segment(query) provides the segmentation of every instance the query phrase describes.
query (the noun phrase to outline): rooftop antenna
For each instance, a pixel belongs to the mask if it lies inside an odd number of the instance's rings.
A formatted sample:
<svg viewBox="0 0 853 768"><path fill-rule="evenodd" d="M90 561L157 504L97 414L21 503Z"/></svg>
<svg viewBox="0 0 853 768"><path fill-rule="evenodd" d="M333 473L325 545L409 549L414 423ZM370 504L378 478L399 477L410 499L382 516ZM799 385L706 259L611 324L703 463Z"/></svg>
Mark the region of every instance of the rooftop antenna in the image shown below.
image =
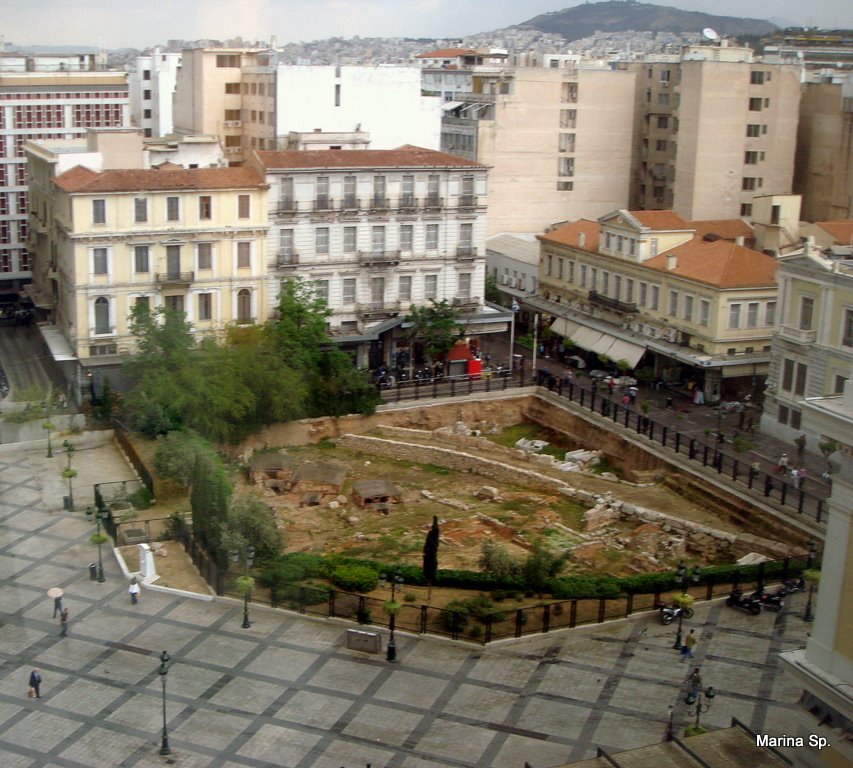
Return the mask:
<svg viewBox="0 0 853 768"><path fill-rule="evenodd" d="M705 39L713 42L719 40L720 38L719 34L713 28L707 27L702 30L702 34Z"/></svg>

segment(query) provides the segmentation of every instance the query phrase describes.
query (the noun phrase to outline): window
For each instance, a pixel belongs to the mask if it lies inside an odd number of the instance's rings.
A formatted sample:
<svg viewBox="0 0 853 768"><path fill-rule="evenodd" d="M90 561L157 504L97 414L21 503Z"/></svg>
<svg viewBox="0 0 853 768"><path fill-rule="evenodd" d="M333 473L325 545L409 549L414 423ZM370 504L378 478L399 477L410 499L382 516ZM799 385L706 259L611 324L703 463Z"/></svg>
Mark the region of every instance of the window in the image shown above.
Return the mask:
<svg viewBox="0 0 853 768"><path fill-rule="evenodd" d="M134 221L137 223L142 223L147 222L148 218L147 202L147 198L135 198L134 203Z"/></svg>
<svg viewBox="0 0 853 768"><path fill-rule="evenodd" d="M134 247L134 271L137 273L147 273L150 271L149 246L144 245Z"/></svg>
<svg viewBox="0 0 853 768"><path fill-rule="evenodd" d="M385 295L385 277L370 277L370 295L371 303L382 305L384 303Z"/></svg>
<svg viewBox="0 0 853 768"><path fill-rule="evenodd" d="M413 206L415 201L414 198L414 175L405 175L402 177L401 192L401 205L406 206Z"/></svg>
<svg viewBox="0 0 853 768"><path fill-rule="evenodd" d="M786 406L781 405L778 407L777 418L778 422L782 424L788 424L790 409Z"/></svg>
<svg viewBox="0 0 853 768"><path fill-rule="evenodd" d="M668 296L668 314L673 317L677 316L678 302L678 292L676 291L670 290Z"/></svg>
<svg viewBox="0 0 853 768"><path fill-rule="evenodd" d="M648 288L648 284L644 282L639 282L639 296L638 303L640 307L645 307L647 303Z"/></svg>
<svg viewBox="0 0 853 768"><path fill-rule="evenodd" d="M669 118L666 116L658 116L656 119L656 125L658 129L668 129L669 125Z"/></svg>
<svg viewBox="0 0 853 768"><path fill-rule="evenodd" d="M240 82L230 82L224 84L224 92L227 94L240 94Z"/></svg>
<svg viewBox="0 0 853 768"><path fill-rule="evenodd" d="M250 206L251 196L247 194L240 194L238 197L238 217L241 219L245 219L250 218Z"/></svg>
<svg viewBox="0 0 853 768"><path fill-rule="evenodd" d="M210 321L212 318L212 293L200 293L198 296L198 321Z"/></svg>
<svg viewBox="0 0 853 768"><path fill-rule="evenodd" d="M752 138L756 138L760 136L760 124L748 124L746 127L746 136Z"/></svg>
<svg viewBox="0 0 853 768"><path fill-rule="evenodd" d="M651 296L650 309L654 311L658 311L659 307L660 293L660 287L655 285L651 286Z"/></svg>
<svg viewBox="0 0 853 768"><path fill-rule="evenodd" d="M843 394L844 390L845 383L849 378L841 375L836 375L834 378L833 390L831 394Z"/></svg>
<svg viewBox="0 0 853 768"><path fill-rule="evenodd" d="M575 274L575 262L570 259L567 263L568 267L567 282L572 283L574 282Z"/></svg>
<svg viewBox="0 0 853 768"><path fill-rule="evenodd" d="M770 301L766 303L765 316L765 326L773 326L775 323L776 301Z"/></svg>
<svg viewBox="0 0 853 768"><path fill-rule="evenodd" d="M204 220L208 220L212 218L212 196L199 196L199 219Z"/></svg>
<svg viewBox="0 0 853 768"><path fill-rule="evenodd" d="M169 196L166 200L166 217L167 221L178 221L180 217L180 201L179 197L173 196Z"/></svg>
<svg viewBox="0 0 853 768"><path fill-rule="evenodd" d="M570 177L574 175L574 157L562 157L558 159L558 175L564 177Z"/></svg>
<svg viewBox="0 0 853 768"><path fill-rule="evenodd" d="M755 190L757 185L757 180L753 177L744 177L742 180L742 190Z"/></svg>
<svg viewBox="0 0 853 768"><path fill-rule="evenodd" d="M684 299L683 314L682 316L685 321L689 322L693 322L693 317L694 297L689 295L685 295Z"/></svg>
<svg viewBox="0 0 853 768"><path fill-rule="evenodd" d="M356 278L344 278L342 282L342 299L344 305L350 305L356 303Z"/></svg>
<svg viewBox="0 0 853 768"><path fill-rule="evenodd" d="M316 209L323 210L330 208L329 185L329 176L318 176L316 179Z"/></svg>
<svg viewBox="0 0 853 768"><path fill-rule="evenodd" d="M240 65L240 54L218 54L216 57L216 68L238 68Z"/></svg>
<svg viewBox="0 0 853 768"><path fill-rule="evenodd" d="M580 286L578 287L585 289L587 286L588 272L588 268L586 264L581 264L580 269Z"/></svg>
<svg viewBox="0 0 853 768"><path fill-rule="evenodd" d="M371 232L371 243L372 253L375 255L383 255L385 251L386 237L385 226L373 226Z"/></svg>
<svg viewBox="0 0 853 768"><path fill-rule="evenodd" d="M557 262L557 279L562 280L564 275L564 260L560 257Z"/></svg>
<svg viewBox="0 0 853 768"><path fill-rule="evenodd" d="M315 231L315 249L317 254L323 254L325 255L329 253L329 227L318 227Z"/></svg>
<svg viewBox="0 0 853 768"><path fill-rule="evenodd" d="M440 187L440 176L436 174L432 174L428 176L427 203L428 206L436 206L441 204L441 200L439 195Z"/></svg>
<svg viewBox="0 0 853 768"><path fill-rule="evenodd" d="M764 71L752 71L750 74L750 83L753 85L760 85L764 83Z"/></svg>
<svg viewBox="0 0 853 768"><path fill-rule="evenodd" d="M814 301L811 297L801 297L800 304L800 309L799 330L813 330Z"/></svg>
<svg viewBox="0 0 853 768"><path fill-rule="evenodd" d="M413 225L406 224L400 226L400 237L399 239L401 251L410 252L413 250Z"/></svg>
<svg viewBox="0 0 853 768"><path fill-rule="evenodd" d="M197 244L197 267L199 271L211 270L212 266L212 244L208 242L202 242Z"/></svg>
<svg viewBox="0 0 853 768"><path fill-rule="evenodd" d="M657 151L666 151L667 147L667 140L656 140L655 147Z"/></svg>
<svg viewBox="0 0 853 768"><path fill-rule="evenodd" d="M143 118L148 119L152 118L152 110L150 109L144 109L143 112Z"/></svg>
<svg viewBox="0 0 853 768"><path fill-rule="evenodd" d="M747 306L747 328L756 328L758 324L759 303L755 302L750 302Z"/></svg>
<svg viewBox="0 0 853 768"><path fill-rule="evenodd" d="M844 312L842 328L842 338L841 345L849 347L853 346L853 310L845 310Z"/></svg>
<svg viewBox="0 0 853 768"><path fill-rule="evenodd" d="M439 235L438 224L426 224L426 250L438 250L438 243Z"/></svg>
<svg viewBox="0 0 853 768"><path fill-rule="evenodd" d="M558 148L560 152L575 152L575 140L576 134L572 133L561 133L559 136Z"/></svg>
<svg viewBox="0 0 853 768"><path fill-rule="evenodd" d="M346 208L353 208L357 206L356 193L356 176L345 176L343 184L343 206Z"/></svg>
<svg viewBox="0 0 853 768"><path fill-rule="evenodd" d="M134 309L139 312L145 315L148 315L150 311L150 296L137 296L134 301Z"/></svg>
<svg viewBox="0 0 853 768"><path fill-rule="evenodd" d="M92 266L93 274L98 275L108 275L108 248L94 248L92 252Z"/></svg>
<svg viewBox="0 0 853 768"><path fill-rule="evenodd" d="M152 80L151 79L151 71L149 70L143 70L143 80L148 81Z"/></svg>
<svg viewBox="0 0 853 768"><path fill-rule="evenodd" d="M796 430L800 430L801 426L801 411L792 409L791 414L790 425L792 429Z"/></svg>
<svg viewBox="0 0 853 768"><path fill-rule="evenodd" d="M341 83L336 83L334 87L334 106L338 107L341 106Z"/></svg>
<svg viewBox="0 0 853 768"><path fill-rule="evenodd" d="M576 129L576 118L577 114L576 110L561 109L560 114L560 128Z"/></svg>
<svg viewBox="0 0 853 768"><path fill-rule="evenodd" d="M804 396L805 392L807 375L807 365L800 363L796 363L796 375L794 387L794 395Z"/></svg>
<svg viewBox="0 0 853 768"><path fill-rule="evenodd" d="M401 302L406 301L411 301L412 291L412 277L407 275L399 277L399 286L398 297Z"/></svg>
<svg viewBox="0 0 853 768"><path fill-rule="evenodd" d="M384 176L374 176L373 181L373 204L379 206L384 206L386 203L385 191L386 193L386 180Z"/></svg>
<svg viewBox="0 0 853 768"><path fill-rule="evenodd" d="M700 308L699 325L707 327L709 325L710 307L710 302L706 299L702 299L700 302Z"/></svg>
<svg viewBox="0 0 853 768"><path fill-rule="evenodd" d="M590 288L593 290L597 290L598 284L598 272L597 268L591 267L590 270Z"/></svg>
<svg viewBox="0 0 853 768"><path fill-rule="evenodd" d="M729 320L728 325L729 329L736 329L740 327L741 303L732 303L729 307Z"/></svg>
<svg viewBox="0 0 853 768"><path fill-rule="evenodd" d="M783 361L782 369L781 388L786 391L792 390L794 369L795 364L793 360L785 358Z"/></svg>
<svg viewBox="0 0 853 768"><path fill-rule="evenodd" d="M625 301L628 303L634 303L634 289L635 281L630 278L626 278L625 285Z"/></svg>
<svg viewBox="0 0 853 768"><path fill-rule="evenodd" d="M225 144L226 148L240 148L242 145L242 138L240 134L236 135L225 135Z"/></svg>
<svg viewBox="0 0 853 768"><path fill-rule="evenodd" d="M251 323L253 319L252 316L252 298L250 289L243 288L239 290L237 294L237 323Z"/></svg>
<svg viewBox="0 0 853 768"><path fill-rule="evenodd" d="M762 107L762 99L756 97L749 99L749 107L748 107L750 111L761 111Z"/></svg>
<svg viewBox="0 0 853 768"><path fill-rule="evenodd" d="M92 216L93 224L106 224L106 218L105 199L96 199L92 201Z"/></svg>
<svg viewBox="0 0 853 768"><path fill-rule="evenodd" d="M316 297L328 305L329 300L329 280L326 279L314 280L314 286Z"/></svg>
<svg viewBox="0 0 853 768"><path fill-rule="evenodd" d="M461 223L459 231L459 246L460 252L470 255L472 253L473 233L473 224L469 223Z"/></svg>
<svg viewBox="0 0 853 768"><path fill-rule="evenodd" d="M102 296L95 299L94 304L94 334L107 334L111 333L110 318L110 306L108 298Z"/></svg>
<svg viewBox="0 0 853 768"><path fill-rule="evenodd" d="M742 203L740 207L740 215L743 217L747 217L751 216L752 212L752 204L748 203Z"/></svg>
<svg viewBox="0 0 853 768"><path fill-rule="evenodd" d="M237 242L237 268L242 269L247 269L251 268L251 243L246 241Z"/></svg>
<svg viewBox="0 0 853 768"><path fill-rule="evenodd" d="M656 256L658 252L658 238L650 238L649 244L650 248L650 256Z"/></svg>
<svg viewBox="0 0 853 768"><path fill-rule="evenodd" d="M458 276L458 283L457 294L460 299L470 299L471 283L471 273L460 273Z"/></svg>
<svg viewBox="0 0 853 768"><path fill-rule="evenodd" d="M602 271L602 284L601 293L605 295L609 295L610 289L610 274L606 271Z"/></svg>
<svg viewBox="0 0 853 768"><path fill-rule="evenodd" d="M668 106L670 103L670 94L663 92L658 94L658 104L662 106Z"/></svg>
<svg viewBox="0 0 853 768"><path fill-rule="evenodd" d="M437 299L437 284L438 276L434 274L432 275L425 275L424 280L424 298L429 300L430 299Z"/></svg>
<svg viewBox="0 0 853 768"><path fill-rule="evenodd" d="M622 278L618 275L614 275L614 286L613 297L618 300L621 300L622 292Z"/></svg>

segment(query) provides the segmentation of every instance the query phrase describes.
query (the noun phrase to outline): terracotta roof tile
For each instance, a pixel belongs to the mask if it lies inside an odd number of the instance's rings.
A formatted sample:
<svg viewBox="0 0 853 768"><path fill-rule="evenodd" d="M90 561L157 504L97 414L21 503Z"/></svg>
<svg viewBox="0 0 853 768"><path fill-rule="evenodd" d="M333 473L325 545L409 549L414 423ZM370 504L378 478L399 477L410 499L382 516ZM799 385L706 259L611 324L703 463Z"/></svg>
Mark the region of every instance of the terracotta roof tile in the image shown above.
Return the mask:
<svg viewBox="0 0 853 768"><path fill-rule="evenodd" d="M646 211L629 211L630 215L646 227L653 230L690 230L692 226L673 211Z"/></svg>
<svg viewBox="0 0 853 768"><path fill-rule="evenodd" d="M708 242L697 237L690 241L669 250L642 263L647 268L700 282L720 288L764 287L776 284L776 261L772 257L725 240ZM667 255L676 256L676 267L667 270Z"/></svg>
<svg viewBox="0 0 853 768"><path fill-rule="evenodd" d="M591 252L597 252L599 247L600 226L598 222L585 219L580 220L563 225L545 234L536 236L541 241L564 245Z"/></svg>
<svg viewBox="0 0 853 768"><path fill-rule="evenodd" d="M459 48L444 48L416 55L415 58L450 58L467 55L475 55L479 52L473 49Z"/></svg>
<svg viewBox="0 0 853 768"><path fill-rule="evenodd" d="M814 223L832 236L836 243L846 245L853 244L853 219L847 219L845 220L839 220L819 222Z"/></svg>
<svg viewBox="0 0 853 768"><path fill-rule="evenodd" d="M751 226L746 222L741 219L726 219L722 220L701 220L688 222L688 227L694 229L698 237L702 237L708 234L716 234L721 238L727 240L733 240L738 237L742 237L746 240L752 240L754 236Z"/></svg>
<svg viewBox="0 0 853 768"><path fill-rule="evenodd" d="M485 168L481 164L445 153L410 145L406 145L390 150L294 150L278 151L260 150L255 153L263 167L269 169L355 168L402 167L442 168L447 167L474 168Z"/></svg>
<svg viewBox="0 0 853 768"><path fill-rule="evenodd" d="M263 178L253 169L246 167L190 169L159 168L124 170L105 170L97 173L81 166L77 166L54 178L54 183L68 193L83 193L149 191L228 189L235 188L257 188L265 186Z"/></svg>

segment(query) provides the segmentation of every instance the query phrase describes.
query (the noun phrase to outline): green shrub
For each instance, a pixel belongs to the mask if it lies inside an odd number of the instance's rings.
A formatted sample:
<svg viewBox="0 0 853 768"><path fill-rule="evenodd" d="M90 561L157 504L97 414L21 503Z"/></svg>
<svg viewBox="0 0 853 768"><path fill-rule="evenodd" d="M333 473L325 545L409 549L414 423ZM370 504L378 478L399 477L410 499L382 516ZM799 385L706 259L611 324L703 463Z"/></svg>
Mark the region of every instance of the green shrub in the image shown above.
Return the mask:
<svg viewBox="0 0 853 768"><path fill-rule="evenodd" d="M372 623L372 620L370 611L365 609L359 609L356 613L356 617L357 623L363 625Z"/></svg>
<svg viewBox="0 0 853 768"><path fill-rule="evenodd" d="M151 505L153 498L151 493L145 485L128 495L128 500L136 510L142 510L148 509Z"/></svg>
<svg viewBox="0 0 853 768"><path fill-rule="evenodd" d="M417 597L414 593L408 592L404 594L404 601L408 603L413 603L416 601Z"/></svg>
<svg viewBox="0 0 853 768"><path fill-rule="evenodd" d="M474 624L470 629L468 633L470 638L474 640L478 640L482 636L483 632L482 627L478 624Z"/></svg>
<svg viewBox="0 0 853 768"><path fill-rule="evenodd" d="M611 598L618 597L621 591L617 579L607 576L600 577L592 576L568 576L566 577L549 579L546 585L546 589L555 599L565 599L589 597L606 597Z"/></svg>
<svg viewBox="0 0 853 768"><path fill-rule="evenodd" d="M455 631L459 633L463 632L468 623L468 608L465 601L460 599L455 599L450 601L440 615L440 621L445 630L452 632Z"/></svg>
<svg viewBox="0 0 853 768"><path fill-rule="evenodd" d="M346 591L364 593L373 591L377 587L379 580L379 575L372 567L364 565L338 565L331 574L331 580L334 585Z"/></svg>

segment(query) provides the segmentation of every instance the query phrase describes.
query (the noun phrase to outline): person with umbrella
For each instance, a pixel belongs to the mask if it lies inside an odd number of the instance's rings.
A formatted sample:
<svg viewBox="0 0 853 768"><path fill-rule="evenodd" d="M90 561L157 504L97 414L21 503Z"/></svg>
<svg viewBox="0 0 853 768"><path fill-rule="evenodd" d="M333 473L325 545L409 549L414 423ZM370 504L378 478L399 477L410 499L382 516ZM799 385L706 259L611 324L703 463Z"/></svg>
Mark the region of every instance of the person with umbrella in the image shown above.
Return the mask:
<svg viewBox="0 0 853 768"><path fill-rule="evenodd" d="M58 614L61 615L63 610L62 597L64 593L62 589L57 587L47 590L47 596L54 598L54 609L52 618L56 618Z"/></svg>

